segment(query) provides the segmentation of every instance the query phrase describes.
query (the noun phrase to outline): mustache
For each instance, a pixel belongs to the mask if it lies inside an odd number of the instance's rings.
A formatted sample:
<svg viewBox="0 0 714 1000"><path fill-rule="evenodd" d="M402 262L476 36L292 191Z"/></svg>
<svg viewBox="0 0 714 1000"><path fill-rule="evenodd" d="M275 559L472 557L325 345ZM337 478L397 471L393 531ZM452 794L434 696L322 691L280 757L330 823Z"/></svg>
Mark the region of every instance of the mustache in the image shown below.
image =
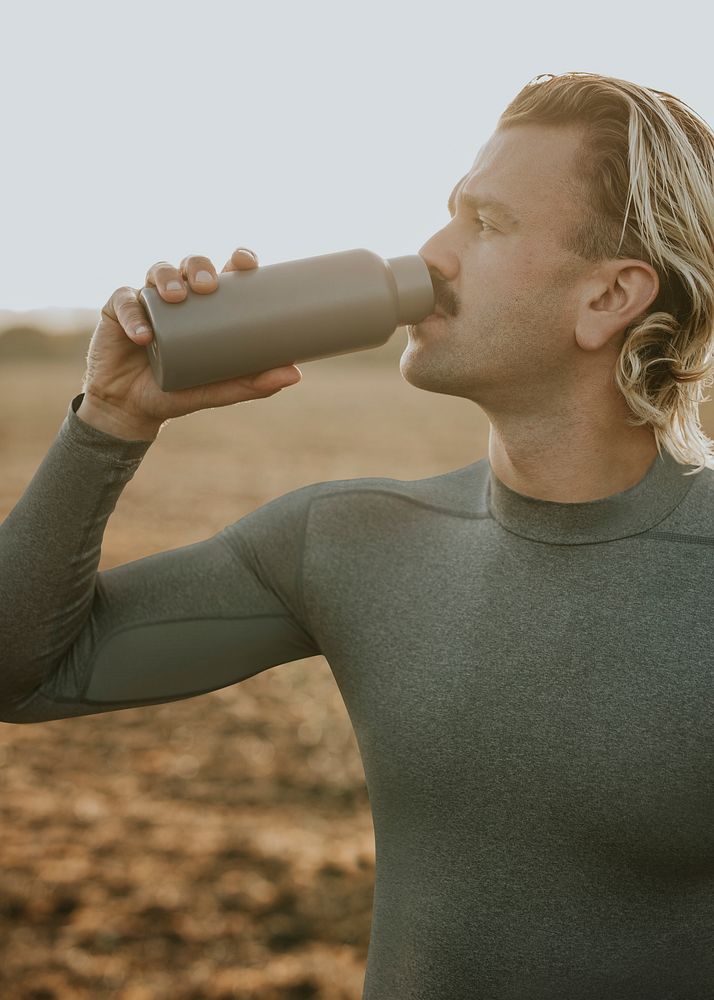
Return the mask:
<svg viewBox="0 0 714 1000"><path fill-rule="evenodd" d="M452 311L446 303L448 297L442 292L441 279L435 275L433 271L429 269L430 275L434 289L435 299L435 311L439 311L447 315L451 315Z"/></svg>

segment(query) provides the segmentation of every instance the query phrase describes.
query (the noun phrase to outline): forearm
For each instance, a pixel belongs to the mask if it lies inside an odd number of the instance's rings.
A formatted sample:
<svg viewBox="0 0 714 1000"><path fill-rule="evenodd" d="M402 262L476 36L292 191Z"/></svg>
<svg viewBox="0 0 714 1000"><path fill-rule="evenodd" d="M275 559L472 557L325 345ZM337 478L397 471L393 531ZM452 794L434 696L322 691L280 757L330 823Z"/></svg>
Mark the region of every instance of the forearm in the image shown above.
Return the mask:
<svg viewBox="0 0 714 1000"><path fill-rule="evenodd" d="M152 441L121 439L77 419L78 413L71 407L56 437L21 498L0 526L0 705L21 699L41 683L56 667L81 630L90 612L105 527L122 491L135 472Z"/></svg>

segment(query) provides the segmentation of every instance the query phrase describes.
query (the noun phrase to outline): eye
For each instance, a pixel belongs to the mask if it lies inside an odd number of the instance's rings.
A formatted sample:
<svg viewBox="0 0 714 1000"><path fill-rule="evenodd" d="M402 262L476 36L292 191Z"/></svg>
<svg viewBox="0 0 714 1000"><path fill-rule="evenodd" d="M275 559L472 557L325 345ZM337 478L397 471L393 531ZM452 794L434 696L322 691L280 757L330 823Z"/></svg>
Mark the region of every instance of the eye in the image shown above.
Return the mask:
<svg viewBox="0 0 714 1000"><path fill-rule="evenodd" d="M497 231L496 227L494 227L489 224L479 216L476 216L473 221L479 223L483 227L484 231ZM453 220L455 216L450 210L449 215L451 220Z"/></svg>

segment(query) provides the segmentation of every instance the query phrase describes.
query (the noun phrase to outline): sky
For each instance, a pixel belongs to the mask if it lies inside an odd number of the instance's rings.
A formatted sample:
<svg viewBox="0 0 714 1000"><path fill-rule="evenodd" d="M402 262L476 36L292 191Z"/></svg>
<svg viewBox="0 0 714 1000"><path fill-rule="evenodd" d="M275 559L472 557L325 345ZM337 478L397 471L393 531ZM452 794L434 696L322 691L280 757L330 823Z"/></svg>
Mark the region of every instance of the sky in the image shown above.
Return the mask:
<svg viewBox="0 0 714 1000"><path fill-rule="evenodd" d="M173 0L25 0L5 6L0 44L0 91L4 134L0 204L0 310L100 309L119 286L144 287L147 269L160 260L178 265L187 254L206 254L220 271L237 246L255 249L262 265L363 247L386 258L414 253L448 221L447 197L493 131L501 111L535 75L580 70L618 77L677 95L714 126L714 87L711 74L712 7L699 0L672 3L602 0L588 4L572 2L470 3L453 0L263 0L224 2Z"/></svg>

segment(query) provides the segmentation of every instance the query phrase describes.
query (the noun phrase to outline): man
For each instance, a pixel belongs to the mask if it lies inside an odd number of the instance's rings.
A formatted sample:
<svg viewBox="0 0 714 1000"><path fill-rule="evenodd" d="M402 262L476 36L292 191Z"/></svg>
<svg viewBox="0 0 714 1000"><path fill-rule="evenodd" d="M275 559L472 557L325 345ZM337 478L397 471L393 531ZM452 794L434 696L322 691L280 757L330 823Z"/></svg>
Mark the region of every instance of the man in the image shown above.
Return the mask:
<svg viewBox="0 0 714 1000"><path fill-rule="evenodd" d="M26 723L167 702L226 686L278 664L316 655L326 656L346 704L362 755L376 832L376 881L364 1000L712 1000L714 996L714 637L711 630L714 478L695 409L709 370L714 310L714 137L675 97L595 74L566 74L524 87L454 192L451 221L423 247L444 317L414 325L400 366L403 377L419 388L471 398L492 421L488 459L418 482L373 478L313 483L270 501L209 539L96 573L108 515L154 439L172 393L103 409L97 365L24 495L0 528L0 583L6 640L1 684L4 721ZM152 269L159 292L170 300L169 280L194 284L205 257ZM135 302L116 294L104 310L106 336L123 337Z"/></svg>

